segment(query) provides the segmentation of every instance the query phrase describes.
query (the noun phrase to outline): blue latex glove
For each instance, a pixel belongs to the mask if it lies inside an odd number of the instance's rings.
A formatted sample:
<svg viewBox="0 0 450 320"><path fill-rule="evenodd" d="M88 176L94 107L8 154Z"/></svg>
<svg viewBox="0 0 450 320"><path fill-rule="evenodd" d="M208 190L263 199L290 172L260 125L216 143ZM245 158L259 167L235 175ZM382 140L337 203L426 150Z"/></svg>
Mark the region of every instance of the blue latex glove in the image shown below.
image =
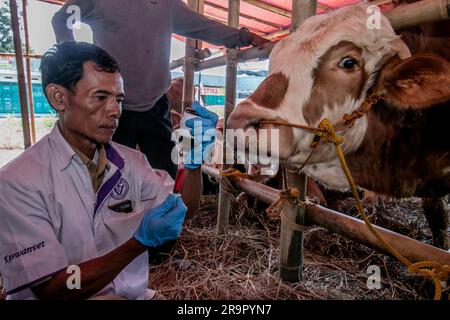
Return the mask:
<svg viewBox="0 0 450 320"><path fill-rule="evenodd" d="M196 111L199 117L188 119L185 124L194 140L195 147L189 152L184 152L183 155L185 168L193 170L200 167L203 163L215 140L216 132L216 127L218 120L218 115L215 113L210 111L203 107L197 102L193 102L192 109Z"/></svg>
<svg viewBox="0 0 450 320"><path fill-rule="evenodd" d="M169 240L176 240L180 235L184 219L187 212L187 208L183 202L179 194L173 194L171 193L163 203L145 213L140 225L134 235L135 239L145 246L154 248L159 246Z"/></svg>

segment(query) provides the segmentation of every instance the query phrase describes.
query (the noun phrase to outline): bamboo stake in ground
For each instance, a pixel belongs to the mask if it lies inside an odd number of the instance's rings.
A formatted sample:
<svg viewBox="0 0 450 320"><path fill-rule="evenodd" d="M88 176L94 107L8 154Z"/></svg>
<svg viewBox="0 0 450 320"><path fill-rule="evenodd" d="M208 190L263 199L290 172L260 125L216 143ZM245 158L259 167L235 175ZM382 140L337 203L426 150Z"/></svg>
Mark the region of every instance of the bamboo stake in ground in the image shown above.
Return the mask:
<svg viewBox="0 0 450 320"><path fill-rule="evenodd" d="M237 57L238 49L227 49L226 83L225 94L225 101L223 145L223 161L226 157L226 125L229 114L233 111L236 101L237 73ZM228 226L230 207L230 203L232 199L232 195L224 190L224 188L220 185L219 196L217 228L218 234L224 234ZM239 20L240 4L239 0L228 0L228 24L232 27L239 27ZM223 162L222 169L224 170L230 167Z"/></svg>
<svg viewBox="0 0 450 320"><path fill-rule="evenodd" d="M280 259L279 266L280 276L284 281L297 282L303 279L303 267L304 263L303 254L304 232L293 230L289 223L287 223L284 219L287 219L294 224L300 225L304 225L305 219L305 206L293 204L288 201L286 201L283 207L282 212L284 218L281 222L280 249ZM298 187L300 193L299 197L301 201L306 201L306 188L307 178L305 174L287 173L287 179L288 183L292 180L292 186Z"/></svg>
<svg viewBox="0 0 450 320"><path fill-rule="evenodd" d="M280 264L279 266L281 278L286 281L296 282L302 280L303 258L303 241L304 237L303 232L295 231L282 219L280 241ZM295 32L299 25L309 17L315 15L317 0L292 0L292 15L291 32ZM305 206L299 206L293 205L288 202L283 207L283 213L288 220L297 224L303 225L305 218ZM307 178L305 174L299 174L286 173L286 177L287 181L294 181L293 186L297 187L300 191L300 200L306 201L306 190Z"/></svg>

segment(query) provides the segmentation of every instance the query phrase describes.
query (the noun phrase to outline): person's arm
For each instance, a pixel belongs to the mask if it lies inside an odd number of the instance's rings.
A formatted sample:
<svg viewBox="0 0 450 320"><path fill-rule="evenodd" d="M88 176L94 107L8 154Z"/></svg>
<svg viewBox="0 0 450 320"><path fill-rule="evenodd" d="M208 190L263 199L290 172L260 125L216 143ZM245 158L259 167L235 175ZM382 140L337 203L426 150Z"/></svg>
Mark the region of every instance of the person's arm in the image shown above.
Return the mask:
<svg viewBox="0 0 450 320"><path fill-rule="evenodd" d="M197 168L195 169L186 169L182 187L181 194L183 200L188 209L186 216L187 220L193 217L199 208L200 200L203 188L202 181L201 168Z"/></svg>
<svg viewBox="0 0 450 320"><path fill-rule="evenodd" d="M74 40L73 30L68 27L67 23L69 19L73 13L71 12L68 13L67 11L69 7L75 5L80 9L81 19L82 22L87 22L87 19L92 15L93 6L90 0L69 0L64 4L60 10L56 12L52 19L52 26L55 34L56 40L59 44L59 42Z"/></svg>
<svg viewBox="0 0 450 320"><path fill-rule="evenodd" d="M132 238L116 249L110 252L105 255L79 264L81 280L81 289L69 289L67 285L67 280L72 274L66 272L66 269L62 270L47 281L31 288L34 294L40 299L86 299L92 296L111 283L118 274L131 262L137 257L149 249L133 238Z"/></svg>
<svg viewBox="0 0 450 320"><path fill-rule="evenodd" d="M177 239L181 232L182 226L187 210L185 205L179 195L169 194L161 204L147 211L143 216L140 224L135 232L133 237L122 245L103 256L79 264L81 280L81 288L69 290L67 286L67 281L70 275L63 270L56 274L49 280L36 286L32 287L33 293L40 299L86 299L98 292L114 280L114 279L130 262L150 248L156 248L168 241Z"/></svg>
<svg viewBox="0 0 450 320"><path fill-rule="evenodd" d="M187 218L192 218L198 210L203 187L202 182L201 166L214 146L216 132L216 128L218 120L218 115L201 106L198 102L193 102L192 109L196 112L197 117L189 119L185 122L186 128L182 130L188 129L191 136L194 141L194 147L190 150L183 150L183 159L185 171L181 193L184 201L189 209L187 214ZM183 145L183 148L187 146Z"/></svg>
<svg viewBox="0 0 450 320"><path fill-rule="evenodd" d="M175 0L173 3L173 29L174 33L187 37L203 40L215 45L223 45L228 48L243 47L251 45L262 48L265 42L269 42L269 41L251 32L246 28L239 29L230 27L224 24L217 22L189 9L181 0Z"/></svg>

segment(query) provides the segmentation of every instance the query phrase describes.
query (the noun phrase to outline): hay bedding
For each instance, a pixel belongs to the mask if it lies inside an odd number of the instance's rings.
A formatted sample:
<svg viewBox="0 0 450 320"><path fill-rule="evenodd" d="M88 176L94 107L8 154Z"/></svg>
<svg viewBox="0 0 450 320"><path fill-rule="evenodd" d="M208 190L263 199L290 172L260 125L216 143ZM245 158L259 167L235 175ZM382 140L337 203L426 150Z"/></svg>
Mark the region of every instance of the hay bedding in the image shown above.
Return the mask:
<svg viewBox="0 0 450 320"><path fill-rule="evenodd" d="M262 212L256 212L242 203L234 203L227 235L221 236L216 235L217 196L205 196L202 201L201 209L198 215L186 225L174 251L168 262L150 267L150 287L157 289L169 299L265 299L269 300L290 299L423 299L416 291L419 281L408 275L405 268L393 258L378 253L364 246L319 227L312 229L305 234L305 258L304 281L299 283L289 283L281 281L278 276L278 267L280 222L268 220ZM431 237L424 217L421 213L420 199L385 200L375 204L365 204L366 211L374 223L424 242L431 243ZM381 270L381 289L368 289L367 284L368 275L367 269L369 265L378 265ZM357 216L352 198L337 203L341 211ZM183 258L181 263L172 257Z"/></svg>
<svg viewBox="0 0 450 320"><path fill-rule="evenodd" d="M217 196L204 196L199 214L186 225L173 253L167 262L154 266L150 266L150 287L157 289L169 299L265 299L269 300L288 299L419 299L423 297L416 292L418 280L407 275L405 268L392 258L378 253L364 246L318 227L305 233L305 258L304 281L299 283L289 283L281 281L278 276L278 267L280 222L268 220L260 210L252 210L242 203L234 203L230 220L230 225L226 236L216 236ZM385 200L375 204L365 204L366 211L374 223L424 242L431 243L431 237L424 217L421 213L420 199ZM368 265L377 265L381 268L382 285L381 289L368 289L366 283L369 276L366 272ZM334 208L352 215L357 215L352 198L332 204ZM5 298L0 285L0 299ZM180 263L174 257L183 258Z"/></svg>

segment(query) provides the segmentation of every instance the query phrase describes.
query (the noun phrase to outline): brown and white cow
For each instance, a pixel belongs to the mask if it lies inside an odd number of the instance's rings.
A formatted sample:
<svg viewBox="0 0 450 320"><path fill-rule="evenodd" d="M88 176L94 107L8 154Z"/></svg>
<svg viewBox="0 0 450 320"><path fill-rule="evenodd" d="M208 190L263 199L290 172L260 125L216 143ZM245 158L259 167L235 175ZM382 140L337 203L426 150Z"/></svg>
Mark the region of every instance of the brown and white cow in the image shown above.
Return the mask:
<svg viewBox="0 0 450 320"><path fill-rule="evenodd" d="M290 127L258 123L264 120L282 120L287 122L315 127L326 117L333 123L340 121L345 113L349 114L358 109L371 93L384 97L362 118L356 121L355 126L339 133L346 139L343 148L353 176L359 186L383 194L399 197L416 196L430 198L438 198L450 193L450 135L447 130L450 117L450 63L444 58L429 54L410 55L408 48L395 32L385 17L381 16L381 28L372 30L367 27L367 5L357 5L307 19L296 32L279 42L270 55L269 76L249 98L238 105L230 116L227 128L241 128L249 132L257 132L262 129L279 129L279 159L291 168L299 168L311 151L312 134L303 130ZM347 187L347 182L337 159L332 145L321 145L311 159L310 164L303 170L332 189L343 189ZM433 236L434 244L444 248L448 246L448 215L443 209L442 202L425 202L424 207L431 206L443 210L429 210L425 211Z"/></svg>

